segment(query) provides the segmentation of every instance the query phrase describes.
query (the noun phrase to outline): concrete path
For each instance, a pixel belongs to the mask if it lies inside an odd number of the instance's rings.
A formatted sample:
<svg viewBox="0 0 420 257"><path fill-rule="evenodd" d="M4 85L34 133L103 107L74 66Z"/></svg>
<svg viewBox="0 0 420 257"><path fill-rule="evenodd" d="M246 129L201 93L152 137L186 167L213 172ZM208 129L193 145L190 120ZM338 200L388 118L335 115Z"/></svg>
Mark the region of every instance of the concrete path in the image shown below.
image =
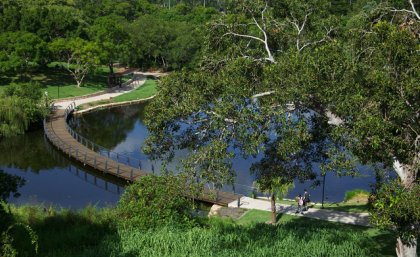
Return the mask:
<svg viewBox="0 0 420 257"><path fill-rule="evenodd" d="M369 213L354 213L335 211L331 210L310 208L302 214L296 214L297 207L295 206L284 204L276 204L277 211L281 213L300 216L317 219L355 225L366 226L370 226L369 221ZM265 200L261 199L256 199L248 197L242 197L240 200L240 208L249 209L253 209L267 211L271 211L271 205L270 201ZM238 207L237 204L237 200L232 202L227 205L234 208Z"/></svg>
<svg viewBox="0 0 420 257"><path fill-rule="evenodd" d="M90 97L86 97L82 96L79 98L75 97L75 99L69 100L58 100L53 103L59 109L64 109L72 103L75 102L77 106L88 103L103 100L107 100L114 97L130 92L143 85L147 79L146 76L147 74L139 73L135 73L133 80L129 81L130 82L120 88L116 87L102 94Z"/></svg>

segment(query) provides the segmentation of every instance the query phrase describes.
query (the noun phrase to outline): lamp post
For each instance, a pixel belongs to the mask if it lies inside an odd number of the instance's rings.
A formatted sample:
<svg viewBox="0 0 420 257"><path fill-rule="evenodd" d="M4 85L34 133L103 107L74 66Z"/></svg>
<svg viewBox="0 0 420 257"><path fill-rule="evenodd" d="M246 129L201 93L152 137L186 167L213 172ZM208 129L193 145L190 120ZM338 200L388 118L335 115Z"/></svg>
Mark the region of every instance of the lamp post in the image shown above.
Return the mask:
<svg viewBox="0 0 420 257"><path fill-rule="evenodd" d="M45 98L45 104L46 106L44 107L48 107L48 92L46 91L44 92Z"/></svg>
<svg viewBox="0 0 420 257"><path fill-rule="evenodd" d="M323 181L322 196L322 203L321 207L323 210L324 206L324 200L325 186L326 172L325 172L321 175L323 175Z"/></svg>

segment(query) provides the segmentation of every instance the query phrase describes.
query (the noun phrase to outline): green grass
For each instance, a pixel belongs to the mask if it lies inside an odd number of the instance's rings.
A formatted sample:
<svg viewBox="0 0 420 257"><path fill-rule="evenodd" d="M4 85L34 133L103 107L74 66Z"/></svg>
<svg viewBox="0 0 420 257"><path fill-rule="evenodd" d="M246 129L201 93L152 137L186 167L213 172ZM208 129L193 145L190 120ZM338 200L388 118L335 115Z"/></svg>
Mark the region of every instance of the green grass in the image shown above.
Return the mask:
<svg viewBox="0 0 420 257"><path fill-rule="evenodd" d="M368 191L361 189L353 189L355 190L347 191L345 193L344 202L351 201L353 199L357 198L361 196L362 197L368 197L370 193Z"/></svg>
<svg viewBox="0 0 420 257"><path fill-rule="evenodd" d="M100 105L130 101L144 99L152 96L156 94L157 92L157 84L156 80L152 79L148 79L144 84L135 90L113 98L109 100L102 100L85 104L81 106L78 106L78 110L81 110Z"/></svg>
<svg viewBox="0 0 420 257"><path fill-rule="evenodd" d="M97 209L93 207L87 207L77 212L73 211L29 206L17 207L12 207L12 212L16 220L30 225L38 235L39 255L48 257L57 256L67 257L74 256L96 257L107 256L297 256L394 256L394 238L392 234L374 229L328 222L286 215L279 215L279 224L274 226L261 223L255 223L255 219L264 222L264 217L269 218L270 212L252 210L242 217L238 223L229 220L211 219L205 219L193 227L165 227L147 231L134 228L119 228L115 224L116 217L112 209ZM20 237L16 242L22 246L25 241ZM32 256L23 251L20 256Z"/></svg>
<svg viewBox="0 0 420 257"><path fill-rule="evenodd" d="M116 97L112 99L112 102L122 102L135 100L147 98L156 94L157 90L157 84L156 80L154 80L148 79L144 84L135 90L125 94Z"/></svg>
<svg viewBox="0 0 420 257"><path fill-rule="evenodd" d="M101 88L89 87L90 86L85 87L85 86L78 88L73 85L67 85L65 86L60 86L59 90L57 86L51 86L47 87L46 91L47 91L49 96L53 99L57 99L58 97L63 98L73 97L91 94L98 92L104 89L105 88Z"/></svg>
<svg viewBox="0 0 420 257"><path fill-rule="evenodd" d="M360 213L364 213L369 212L369 208L368 204L360 203L362 204L352 203L348 203L343 202L339 203L324 203L324 209L339 211L346 212ZM313 208L321 209L321 205L314 205Z"/></svg>
<svg viewBox="0 0 420 257"><path fill-rule="evenodd" d="M45 89L52 99L57 99L59 94L59 98L63 98L72 97L95 93L96 92L101 91L107 88L107 78L109 69L104 66L99 67L85 78L82 87L78 88L77 89L75 81L68 71L58 67L57 63L52 63L47 67L23 76L19 76L15 74L0 74L0 94L4 89L5 87L11 83L18 83L31 81L40 83Z"/></svg>
<svg viewBox="0 0 420 257"><path fill-rule="evenodd" d="M271 220L271 213L267 211L252 210L248 210L237 222L238 224L245 225L249 225L255 223L263 223Z"/></svg>

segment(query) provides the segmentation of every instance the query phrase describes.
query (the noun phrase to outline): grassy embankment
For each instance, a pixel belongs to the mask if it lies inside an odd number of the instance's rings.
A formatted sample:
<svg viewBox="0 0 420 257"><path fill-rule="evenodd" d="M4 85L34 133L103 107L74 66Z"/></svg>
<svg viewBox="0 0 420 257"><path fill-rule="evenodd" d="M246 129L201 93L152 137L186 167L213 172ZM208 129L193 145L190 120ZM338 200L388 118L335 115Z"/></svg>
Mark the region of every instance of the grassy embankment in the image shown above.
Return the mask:
<svg viewBox="0 0 420 257"><path fill-rule="evenodd" d="M269 212L253 210L248 212L238 221L214 219L204 219L195 226L186 228L168 227L145 231L134 228L122 228L117 226L115 222L118 218L114 213L114 209L104 209L98 210L93 207L87 207L77 212L66 210L56 211L52 209L37 207L24 206L16 208L12 206L12 212L15 219L31 226L38 233L39 256L58 256L62 257L73 256L177 256L350 256L394 256L394 239L392 234L374 229L315 220L307 218L284 215L279 215L279 224L275 226L264 224L271 217ZM25 247L25 240L17 240L21 247ZM28 256L34 253L28 252Z"/></svg>
<svg viewBox="0 0 420 257"><path fill-rule="evenodd" d="M85 104L79 107L79 111L81 109L85 109L96 106L101 105L115 103L130 101L144 99L152 96L156 94L157 90L157 84L156 80L150 79L148 79L143 85L136 89L132 91L118 96L108 100L102 100Z"/></svg>
<svg viewBox="0 0 420 257"><path fill-rule="evenodd" d="M40 83L48 93L49 97L53 99L57 99L59 93L59 98L67 98L95 93L107 89L107 77L109 73L109 68L105 66L97 67L95 71L90 74L86 77L82 86L78 88L75 81L68 71L59 67L59 63L51 63L46 68L38 70L24 76L19 76L15 74L0 74L0 94L4 89L5 87L11 83L18 83L31 81Z"/></svg>

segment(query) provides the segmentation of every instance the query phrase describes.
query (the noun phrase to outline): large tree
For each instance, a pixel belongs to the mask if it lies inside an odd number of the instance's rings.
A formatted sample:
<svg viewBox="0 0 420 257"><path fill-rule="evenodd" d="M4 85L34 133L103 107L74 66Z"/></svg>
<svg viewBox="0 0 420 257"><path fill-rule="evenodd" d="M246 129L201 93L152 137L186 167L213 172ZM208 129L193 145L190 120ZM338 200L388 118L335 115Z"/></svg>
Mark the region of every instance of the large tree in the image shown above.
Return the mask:
<svg viewBox="0 0 420 257"><path fill-rule="evenodd" d="M106 16L100 17L95 20L93 25L89 27L88 32L90 36L91 40L96 42L102 50L102 61L108 65L111 73L113 73L113 66L114 62L119 60L127 56L128 48L127 44L128 36L124 28L125 28L127 21L123 17L115 15Z"/></svg>
<svg viewBox="0 0 420 257"><path fill-rule="evenodd" d="M100 60L101 50L95 42L87 41L83 39L79 38L72 38L68 39L60 38L53 41L49 44L49 49L54 55L56 60L60 61L64 63L63 67L72 75L75 80L78 88L80 87L85 77L96 65L100 64Z"/></svg>
<svg viewBox="0 0 420 257"><path fill-rule="evenodd" d="M28 71L32 67L36 67L44 63L45 63L47 51L46 50L46 43L38 36L32 33L19 31L17 32L8 32L0 34L0 71L4 72L8 72L12 71L21 74Z"/></svg>
<svg viewBox="0 0 420 257"><path fill-rule="evenodd" d="M398 24L382 21L360 31L353 45L353 49L334 46L326 50L325 55L338 50L342 59L346 59L345 55L351 54L350 58L351 62L345 61L330 60L323 65L338 63L345 66L345 80L341 79L341 83L335 83L333 88L329 87L326 93L326 100L335 114L340 118L339 126L335 129L347 146L365 163L379 162L388 167L393 167L399 178L402 187L409 195L419 185L417 176L420 164L420 75L419 71L420 65L418 34L419 22L409 18L409 23ZM399 219L400 215L390 215L386 216L396 225L389 228L397 228L399 235L396 253L400 256L415 256L416 240L419 235L419 216L412 216L408 226L410 230L402 229ZM380 207L372 209L379 214L387 215ZM417 200L417 205L410 207L420 209L420 204ZM374 219L381 225L382 219ZM383 199L373 198L379 202ZM407 234L411 236L402 236ZM411 195L416 198L415 194Z"/></svg>
<svg viewBox="0 0 420 257"><path fill-rule="evenodd" d="M271 8L264 1L239 1L221 19L213 23L209 28L208 46L200 69L194 72L176 74L162 81L160 93L150 107L154 110L153 117L149 117L148 126L152 132L146 145L146 150L160 157L165 156L172 157L175 150L179 148L188 148L193 152L184 162L184 171L206 182L219 186L233 181L232 159L237 155L256 156L265 152L265 157L253 167L264 190L277 187L279 177L286 184L297 178L313 178L312 163L320 157L316 152L314 131L313 120L316 115L307 104L309 96L306 90L310 89L310 85L303 76L307 70L301 61L305 60L305 51L328 41L331 28L325 29L318 24L328 25L332 19L327 15L315 15L317 8L322 9L324 2L318 1L318 6L312 11L305 4L301 9L291 1L287 6L289 12L280 14L276 19L276 9ZM298 65L303 68L300 74L291 74L289 69L299 69ZM317 119L321 126L327 126L327 119ZM275 162L279 165L266 169L269 162ZM311 27L319 33L305 31ZM286 74L290 75L287 80L281 80Z"/></svg>
<svg viewBox="0 0 420 257"><path fill-rule="evenodd" d="M358 12L353 13L353 18L341 20L328 12L328 3L324 1L309 1L302 3L287 1L271 6L265 1L243 1L234 2L221 19L210 26L208 44L200 69L192 73L175 74L162 81L159 94L150 107L153 111L147 122L151 133L146 145L147 151L160 157L172 157L175 149L188 148L193 152L184 163L184 171L213 184L232 182L234 173L231 168L232 157L238 154L246 156L264 153L264 158L254 166L261 176L260 181L266 182L266 189L274 188L275 182L281 178L286 183L300 174L309 175L310 167L304 163L321 162L323 170L352 171L350 157L357 158L363 163L381 163L386 166L394 166L407 192L417 183L419 127L419 87L418 23L414 11L396 9L383 4L377 6L371 2ZM409 219L410 237L398 238L398 255L409 256L415 254L418 221L415 216ZM310 159L301 159L307 151L316 153L307 155ZM393 17L393 24L386 20ZM397 18L403 13L406 18Z"/></svg>

